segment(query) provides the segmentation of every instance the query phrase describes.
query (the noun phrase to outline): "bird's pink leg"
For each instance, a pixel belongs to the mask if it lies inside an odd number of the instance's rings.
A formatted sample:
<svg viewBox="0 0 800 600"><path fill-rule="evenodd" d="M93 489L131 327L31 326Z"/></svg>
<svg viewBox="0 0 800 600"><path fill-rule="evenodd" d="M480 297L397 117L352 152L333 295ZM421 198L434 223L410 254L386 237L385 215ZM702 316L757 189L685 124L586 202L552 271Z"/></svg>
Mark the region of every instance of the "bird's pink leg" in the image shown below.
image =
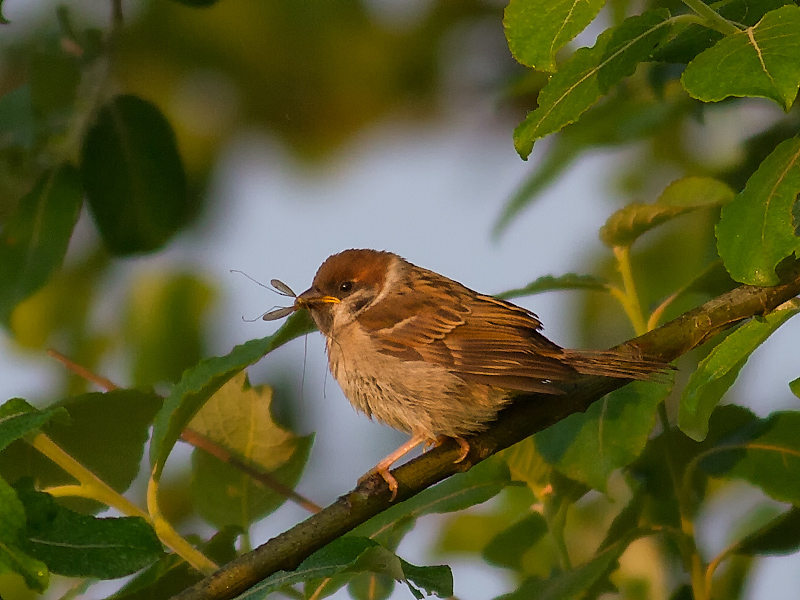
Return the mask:
<svg viewBox="0 0 800 600"><path fill-rule="evenodd" d="M407 442L390 454L358 480L360 484L376 473L381 475L388 485L392 493L391 502L395 499L398 489L398 485L397 481L389 471L389 468L402 457L427 439L427 437L422 435L415 435Z"/></svg>
<svg viewBox="0 0 800 600"><path fill-rule="evenodd" d="M460 456L453 462L457 464L461 462L468 456L470 449L470 445L463 437L456 437L450 438L447 436L442 435L434 440L429 440L427 445L433 445L438 447L449 439L455 440L458 444L460 448Z"/></svg>

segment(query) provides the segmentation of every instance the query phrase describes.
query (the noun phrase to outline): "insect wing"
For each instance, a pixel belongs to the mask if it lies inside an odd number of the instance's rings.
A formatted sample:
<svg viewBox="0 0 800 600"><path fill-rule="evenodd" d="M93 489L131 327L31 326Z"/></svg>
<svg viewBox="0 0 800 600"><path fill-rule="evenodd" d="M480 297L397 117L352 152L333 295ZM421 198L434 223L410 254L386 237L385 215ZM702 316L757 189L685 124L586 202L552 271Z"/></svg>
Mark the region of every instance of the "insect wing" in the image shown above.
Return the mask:
<svg viewBox="0 0 800 600"><path fill-rule="evenodd" d="M271 321L280 319L292 314L295 310L294 305L289 307L280 307L267 312L261 317L265 321Z"/></svg>
<svg viewBox="0 0 800 600"><path fill-rule="evenodd" d="M296 295L293 291L288 285L277 279L271 279L270 284L280 293L287 296L292 297L296 297Z"/></svg>

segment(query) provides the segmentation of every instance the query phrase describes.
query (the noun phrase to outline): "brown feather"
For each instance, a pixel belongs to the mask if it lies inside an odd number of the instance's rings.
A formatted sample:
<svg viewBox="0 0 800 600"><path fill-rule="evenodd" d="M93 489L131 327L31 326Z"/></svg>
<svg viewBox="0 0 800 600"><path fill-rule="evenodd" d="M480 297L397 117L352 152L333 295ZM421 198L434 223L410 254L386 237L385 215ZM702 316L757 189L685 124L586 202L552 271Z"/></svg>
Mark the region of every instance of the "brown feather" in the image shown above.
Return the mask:
<svg viewBox="0 0 800 600"><path fill-rule="evenodd" d="M576 375L576 370L565 361L562 349L539 333L541 324L536 315L525 309L495 298L479 294L454 281L424 269L417 269L414 280L398 281L394 292L359 315L358 323L373 332L380 352L400 358L421 360L440 365L466 381L512 390L562 393L549 382L565 380Z"/></svg>

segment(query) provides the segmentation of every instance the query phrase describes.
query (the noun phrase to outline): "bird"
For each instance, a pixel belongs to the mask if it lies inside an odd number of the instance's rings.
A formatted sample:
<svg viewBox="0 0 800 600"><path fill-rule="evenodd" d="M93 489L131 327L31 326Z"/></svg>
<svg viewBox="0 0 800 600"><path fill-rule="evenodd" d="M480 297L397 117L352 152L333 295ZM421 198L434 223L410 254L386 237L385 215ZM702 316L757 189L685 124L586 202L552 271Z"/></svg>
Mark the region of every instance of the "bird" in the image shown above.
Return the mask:
<svg viewBox="0 0 800 600"><path fill-rule="evenodd" d="M485 430L503 407L525 392L558 396L565 393L562 385L584 374L636 380L652 380L670 366L656 359L617 351L569 350L558 345L541 334L542 325L535 313L507 301L475 291L447 277L415 265L394 253L369 249L348 249L327 258L320 266L310 288L295 298L293 306L273 312L283 316L289 311L307 309L326 341L329 369L353 407L369 417L410 435L409 441L390 454L358 481L362 482L377 473L386 481L394 501L399 486L389 467L420 444L436 444L453 437L462 449L456 463L465 459L471 449L465 437Z"/></svg>

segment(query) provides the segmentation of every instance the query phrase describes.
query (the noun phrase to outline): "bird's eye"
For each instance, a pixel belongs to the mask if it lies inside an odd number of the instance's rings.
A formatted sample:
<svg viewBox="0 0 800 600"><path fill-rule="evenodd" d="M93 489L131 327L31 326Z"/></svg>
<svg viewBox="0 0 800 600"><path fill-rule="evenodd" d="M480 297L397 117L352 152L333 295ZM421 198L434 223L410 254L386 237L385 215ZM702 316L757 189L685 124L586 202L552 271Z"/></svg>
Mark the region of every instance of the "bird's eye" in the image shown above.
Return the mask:
<svg viewBox="0 0 800 600"><path fill-rule="evenodd" d="M339 291L346 293L351 291L353 286L353 282L351 281L346 281L342 283L341 283L339 287Z"/></svg>

